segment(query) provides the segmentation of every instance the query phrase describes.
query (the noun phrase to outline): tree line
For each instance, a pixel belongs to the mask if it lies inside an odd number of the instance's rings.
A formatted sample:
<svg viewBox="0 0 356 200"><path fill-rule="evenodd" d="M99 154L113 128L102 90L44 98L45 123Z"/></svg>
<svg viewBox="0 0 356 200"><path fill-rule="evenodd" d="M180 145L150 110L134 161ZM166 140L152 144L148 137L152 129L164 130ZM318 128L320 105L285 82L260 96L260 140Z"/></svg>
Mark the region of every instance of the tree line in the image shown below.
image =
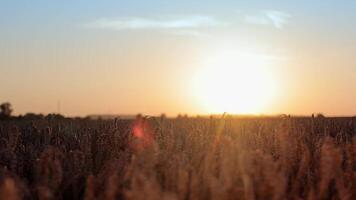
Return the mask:
<svg viewBox="0 0 356 200"><path fill-rule="evenodd" d="M35 120L38 119L62 119L66 118L62 115L58 113L51 113L46 115L33 113L27 113L23 115L14 116L12 115L13 111L13 109L11 103L7 102L0 104L0 120L19 119Z"/></svg>

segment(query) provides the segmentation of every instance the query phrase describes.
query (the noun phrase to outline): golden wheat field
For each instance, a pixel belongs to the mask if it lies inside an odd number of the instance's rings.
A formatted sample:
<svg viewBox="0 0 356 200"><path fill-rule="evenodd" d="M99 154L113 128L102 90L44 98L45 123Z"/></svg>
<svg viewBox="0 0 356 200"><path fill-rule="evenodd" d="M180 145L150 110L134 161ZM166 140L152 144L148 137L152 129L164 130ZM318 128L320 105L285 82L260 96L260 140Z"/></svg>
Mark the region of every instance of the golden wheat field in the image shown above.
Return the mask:
<svg viewBox="0 0 356 200"><path fill-rule="evenodd" d="M135 120L76 120L72 119L31 121L25 120L4 121L0 123L0 199L14 200L23 199L83 199L87 200L102 199L141 199L154 200L158 199L173 200L204 199L242 199L246 200L261 199L337 199L356 199L356 118L293 117L237 118L226 116L213 118L149 118L139 117Z"/></svg>

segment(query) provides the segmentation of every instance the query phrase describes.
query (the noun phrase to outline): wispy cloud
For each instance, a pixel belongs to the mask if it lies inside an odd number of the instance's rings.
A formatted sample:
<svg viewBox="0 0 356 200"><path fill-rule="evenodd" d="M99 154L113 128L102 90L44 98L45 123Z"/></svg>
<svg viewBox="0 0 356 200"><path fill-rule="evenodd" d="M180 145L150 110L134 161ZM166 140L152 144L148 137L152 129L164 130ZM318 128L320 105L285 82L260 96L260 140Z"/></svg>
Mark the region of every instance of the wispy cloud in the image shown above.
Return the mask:
<svg viewBox="0 0 356 200"><path fill-rule="evenodd" d="M268 11L263 11L255 15L246 15L244 18L245 22L254 24L263 25L271 25L275 27L276 28L281 29L287 24L288 24L291 17L291 16L289 13L281 11L271 10L266 10Z"/></svg>
<svg viewBox="0 0 356 200"><path fill-rule="evenodd" d="M204 15L193 15L191 16L169 16L147 17L133 17L111 18L103 18L95 20L84 25L87 28L121 31L130 30L134 31L137 30L150 30L163 31L166 33L177 35L194 36L205 36L209 35L207 30L206 32L203 28L210 28L225 27L230 25L234 25L234 23L218 19L212 16ZM254 24L270 26L281 29L289 22L291 15L285 12L273 10L265 10L255 14L244 15L239 12L244 22Z"/></svg>
<svg viewBox="0 0 356 200"><path fill-rule="evenodd" d="M207 36L207 34L202 32L203 31L195 30L197 29L193 30L189 29L190 30L183 29L179 29L181 30L173 30L169 32L174 35L189 36L197 36L195 37L201 36L199 37L203 36Z"/></svg>
<svg viewBox="0 0 356 200"><path fill-rule="evenodd" d="M197 28L217 26L223 23L213 17L209 16L190 16L188 17L180 17L158 18L145 18L139 17L116 19L100 19L90 23L86 25L86 27L95 28L105 29L120 30L131 30L154 29L190 29Z"/></svg>

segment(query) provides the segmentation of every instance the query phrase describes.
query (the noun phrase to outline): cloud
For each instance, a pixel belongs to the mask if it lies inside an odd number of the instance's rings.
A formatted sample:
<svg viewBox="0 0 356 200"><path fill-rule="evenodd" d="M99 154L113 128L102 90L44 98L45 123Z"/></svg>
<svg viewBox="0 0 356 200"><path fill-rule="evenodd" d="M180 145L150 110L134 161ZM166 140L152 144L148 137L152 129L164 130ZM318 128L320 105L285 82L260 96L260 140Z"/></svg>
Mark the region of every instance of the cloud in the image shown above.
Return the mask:
<svg viewBox="0 0 356 200"><path fill-rule="evenodd" d="M186 30L182 29L184 30L174 30L169 33L176 35L189 36L197 36L195 37L202 36L206 36L206 34L198 30Z"/></svg>
<svg viewBox="0 0 356 200"><path fill-rule="evenodd" d="M281 11L271 10L266 10L268 11L264 11L256 15L246 15L244 18L245 22L253 24L262 25L270 25L275 27L276 28L281 29L287 24L288 24L291 17L291 15L285 12Z"/></svg>
<svg viewBox="0 0 356 200"><path fill-rule="evenodd" d="M221 22L212 17L208 16L188 16L190 17L160 18L143 18L139 17L116 19L100 19L90 23L86 25L86 27L103 29L120 30L134 30L155 29L177 29L175 30L184 29L189 29L209 27L213 27L222 24Z"/></svg>

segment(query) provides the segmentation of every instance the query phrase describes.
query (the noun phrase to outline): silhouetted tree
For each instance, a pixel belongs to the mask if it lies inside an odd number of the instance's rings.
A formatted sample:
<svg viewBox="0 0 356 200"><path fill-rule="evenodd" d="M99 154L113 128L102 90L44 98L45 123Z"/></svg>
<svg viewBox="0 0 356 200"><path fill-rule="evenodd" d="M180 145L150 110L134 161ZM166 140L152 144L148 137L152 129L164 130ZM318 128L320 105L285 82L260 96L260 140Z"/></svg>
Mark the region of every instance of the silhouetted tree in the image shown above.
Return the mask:
<svg viewBox="0 0 356 200"><path fill-rule="evenodd" d="M316 117L320 119L321 118L325 118L325 117L322 113L318 113Z"/></svg>
<svg viewBox="0 0 356 200"><path fill-rule="evenodd" d="M8 102L6 102L0 105L0 119L6 119L11 117L11 114L13 110L11 107L12 107L10 103Z"/></svg>
<svg viewBox="0 0 356 200"><path fill-rule="evenodd" d="M167 117L165 113L162 113L160 116L160 117L162 120L167 118Z"/></svg>
<svg viewBox="0 0 356 200"><path fill-rule="evenodd" d="M49 114L46 116L45 115L45 119L50 120L61 120L65 119L65 116L61 115L62 114L51 113Z"/></svg>
<svg viewBox="0 0 356 200"><path fill-rule="evenodd" d="M28 113L26 113L23 117L23 119L30 120L39 120L44 118L44 115L42 114Z"/></svg>

